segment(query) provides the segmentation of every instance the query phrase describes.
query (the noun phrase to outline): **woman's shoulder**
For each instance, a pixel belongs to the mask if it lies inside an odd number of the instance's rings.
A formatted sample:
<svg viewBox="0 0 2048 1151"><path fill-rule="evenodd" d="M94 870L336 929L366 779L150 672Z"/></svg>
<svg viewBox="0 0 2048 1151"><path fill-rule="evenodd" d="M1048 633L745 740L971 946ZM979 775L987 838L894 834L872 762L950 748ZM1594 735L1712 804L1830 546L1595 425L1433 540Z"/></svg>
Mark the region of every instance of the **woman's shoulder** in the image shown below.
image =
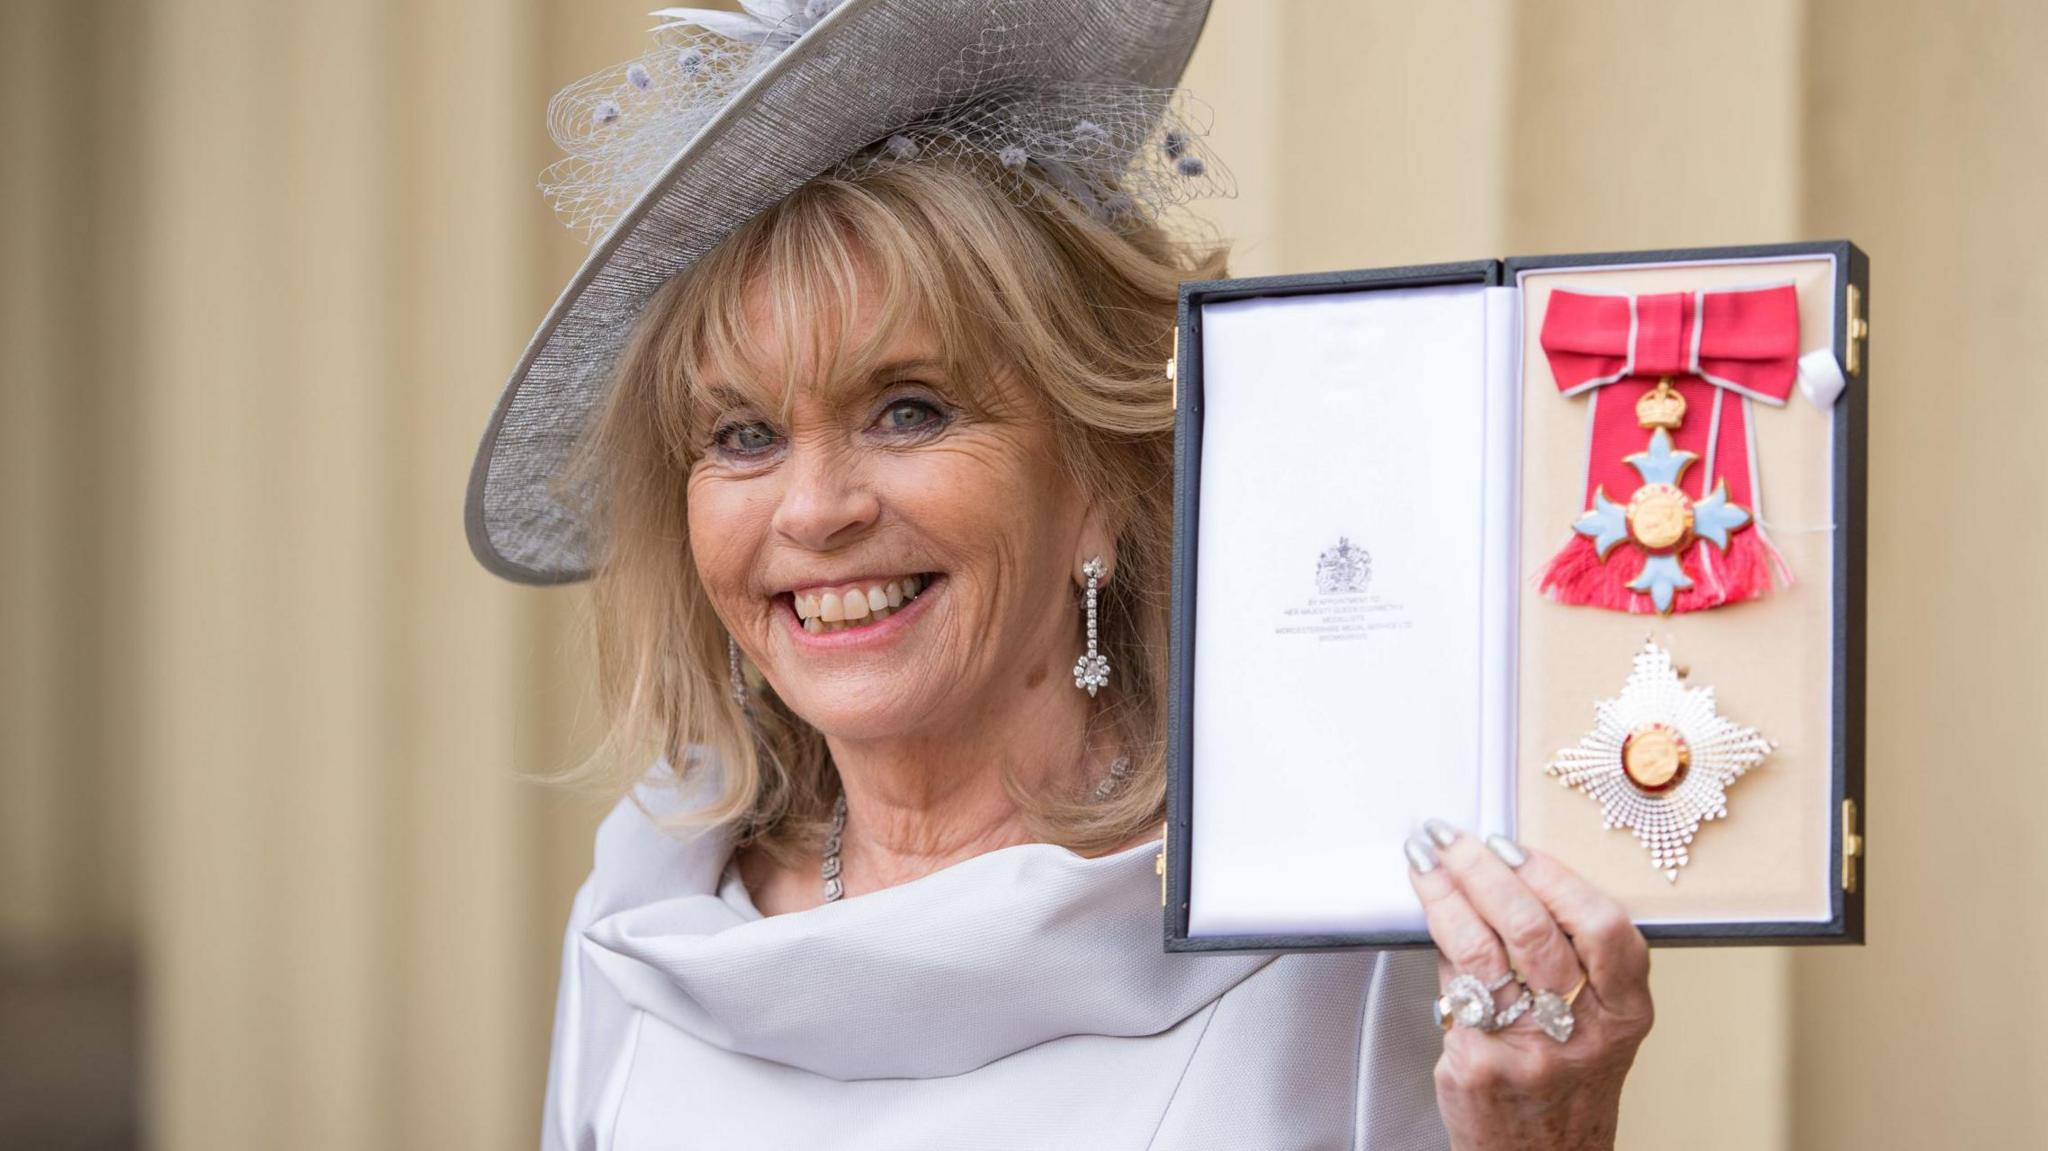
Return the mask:
<svg viewBox="0 0 2048 1151"><path fill-rule="evenodd" d="M616 804L600 824L594 841L592 870L586 884L592 904L588 910L594 917L662 899L715 892L731 849L731 833L725 826L692 820L692 814L709 804L717 789L716 764L694 764L687 776L679 776L666 758L658 760Z"/></svg>

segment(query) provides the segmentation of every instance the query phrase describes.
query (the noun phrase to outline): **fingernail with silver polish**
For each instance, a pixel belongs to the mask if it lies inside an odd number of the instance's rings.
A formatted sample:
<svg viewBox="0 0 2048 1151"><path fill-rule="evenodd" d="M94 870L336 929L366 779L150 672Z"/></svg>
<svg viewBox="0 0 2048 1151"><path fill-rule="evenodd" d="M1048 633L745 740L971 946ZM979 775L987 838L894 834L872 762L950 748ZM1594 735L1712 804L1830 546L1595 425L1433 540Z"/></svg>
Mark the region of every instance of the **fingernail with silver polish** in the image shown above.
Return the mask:
<svg viewBox="0 0 2048 1151"><path fill-rule="evenodd" d="M1527 855L1516 843L1500 835L1496 834L1488 837L1485 843L1498 857L1512 868L1518 868L1527 862Z"/></svg>
<svg viewBox="0 0 2048 1151"><path fill-rule="evenodd" d="M1431 839L1440 847L1448 847L1456 840L1459 834L1458 830L1442 820L1436 819L1430 819L1425 822L1424 827Z"/></svg>
<svg viewBox="0 0 2048 1151"><path fill-rule="evenodd" d="M1404 844L1404 851L1413 870L1419 874L1426 874L1434 870L1439 865L1436 853L1429 843L1417 837L1409 837Z"/></svg>

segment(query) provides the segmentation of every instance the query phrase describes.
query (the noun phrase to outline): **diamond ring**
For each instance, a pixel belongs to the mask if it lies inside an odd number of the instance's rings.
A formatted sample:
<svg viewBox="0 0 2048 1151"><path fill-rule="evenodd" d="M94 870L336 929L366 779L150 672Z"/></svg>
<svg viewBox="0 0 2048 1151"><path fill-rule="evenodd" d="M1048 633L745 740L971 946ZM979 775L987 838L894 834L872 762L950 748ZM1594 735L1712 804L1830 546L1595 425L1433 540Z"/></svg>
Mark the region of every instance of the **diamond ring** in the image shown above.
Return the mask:
<svg viewBox="0 0 2048 1151"><path fill-rule="evenodd" d="M1550 990L1537 990L1532 993L1525 987L1522 999L1501 1014L1511 1022L1526 1012L1541 1030L1556 1042L1563 1043L1569 1040L1575 1027L1575 1019L1571 1011L1572 1004L1587 984L1587 975L1583 971L1571 991L1561 996ZM1499 1026L1507 1025L1496 1021Z"/></svg>
<svg viewBox="0 0 2048 1151"><path fill-rule="evenodd" d="M1453 1025L1491 1032L1497 1026L1492 994L1509 983L1519 981L1516 973L1511 969L1489 984L1470 974L1460 973L1448 981L1443 993L1435 1001L1435 1014L1440 1029L1449 1030Z"/></svg>
<svg viewBox="0 0 2048 1151"><path fill-rule="evenodd" d="M1518 998L1495 1017L1493 1030L1503 1030L1517 1021L1532 1009L1534 1002L1534 993L1524 984Z"/></svg>

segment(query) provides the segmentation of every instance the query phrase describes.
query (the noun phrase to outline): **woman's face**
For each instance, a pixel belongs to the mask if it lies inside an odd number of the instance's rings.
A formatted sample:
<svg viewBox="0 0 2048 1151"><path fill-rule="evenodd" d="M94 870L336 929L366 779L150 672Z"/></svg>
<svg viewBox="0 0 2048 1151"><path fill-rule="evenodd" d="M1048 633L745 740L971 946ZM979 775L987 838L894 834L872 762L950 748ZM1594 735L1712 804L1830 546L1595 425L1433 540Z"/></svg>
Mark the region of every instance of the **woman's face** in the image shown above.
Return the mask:
<svg viewBox="0 0 2048 1151"><path fill-rule="evenodd" d="M749 363L745 379L716 381L725 393L698 428L705 453L688 478L688 527L698 574L718 614L782 699L824 734L850 741L932 737L975 724L1026 694L1058 691L1076 651L1077 615L1072 580L1081 547L1100 539L1079 488L1058 468L1050 419L1020 383L997 382L995 413L977 416L953 399L962 383L944 378L937 342L923 325L877 334L872 315L855 315L851 346L880 338L879 369L862 379L823 380L808 359L812 333L788 332L775 353L796 356L800 385L783 415L781 362ZM757 292L747 300L753 331L766 331L766 302Z"/></svg>

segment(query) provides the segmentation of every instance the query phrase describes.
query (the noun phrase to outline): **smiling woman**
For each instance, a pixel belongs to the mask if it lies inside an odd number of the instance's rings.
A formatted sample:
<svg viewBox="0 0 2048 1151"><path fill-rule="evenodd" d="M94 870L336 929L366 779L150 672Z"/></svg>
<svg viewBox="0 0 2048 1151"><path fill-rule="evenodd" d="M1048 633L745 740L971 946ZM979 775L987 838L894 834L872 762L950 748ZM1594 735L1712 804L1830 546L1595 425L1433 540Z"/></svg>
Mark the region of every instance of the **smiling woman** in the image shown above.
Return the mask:
<svg viewBox="0 0 2048 1151"><path fill-rule="evenodd" d="M1152 835L1162 817L1167 583L1170 573L1171 395L1164 373L1178 280L1221 274L1222 253L1182 245L1154 226L1113 232L1078 211L1020 205L1003 190L999 161L963 155L817 180L755 219L655 296L568 474L564 490L604 492L587 513L602 543L594 576L603 694L613 711L614 745L594 761L626 765L635 783L649 751L690 772L716 771L718 796L688 818L731 825L762 871L817 862L841 783L826 739L1015 748L1000 759L1024 834L1090 855ZM1084 642L1079 569L1094 554L1108 565L1101 644L1119 679L1091 711L1062 674ZM729 685L728 635L758 673L751 713L742 712ZM1120 749L1132 759L1127 781L1099 803L1090 796Z"/></svg>
<svg viewBox="0 0 2048 1151"><path fill-rule="evenodd" d="M1262 1147L1599 1146L1610 1140L1620 1083L1648 1021L1647 953L1617 906L1541 855L1442 828L1408 846L1412 884L1460 970L1420 953L1182 955L1164 952L1154 857L1163 814L1174 432L1168 362L1180 281L1223 274L1222 251L1169 234L1170 208L1228 182L1171 88L1208 9L1204 0L744 0L745 14L670 9L655 51L568 89L551 109L569 155L548 178L572 222L604 231L512 377L471 471L469 540L493 571L533 583L591 577L609 740L589 770L622 796L604 825L566 932L546 1109L547 1146ZM1513 1027L1517 968L1576 1000L1531 1008L1531 1018L1573 1017L1576 1030ZM1458 1029L1441 1036L1426 1008L1442 989Z"/></svg>

